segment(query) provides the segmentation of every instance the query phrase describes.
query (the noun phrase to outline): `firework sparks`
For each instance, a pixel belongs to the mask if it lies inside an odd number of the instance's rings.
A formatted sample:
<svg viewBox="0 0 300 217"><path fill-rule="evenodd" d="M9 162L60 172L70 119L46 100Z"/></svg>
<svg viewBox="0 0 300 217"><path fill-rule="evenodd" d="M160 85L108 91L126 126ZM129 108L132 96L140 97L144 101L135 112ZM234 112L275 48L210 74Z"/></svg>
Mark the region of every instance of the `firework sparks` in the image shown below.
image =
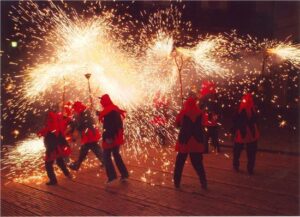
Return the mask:
<svg viewBox="0 0 300 217"><path fill-rule="evenodd" d="M215 52L218 51L218 55L220 56L222 46L221 45L226 41L220 37L218 38L210 38L203 40L199 41L197 45L194 47L190 49L180 48L177 49L179 53L183 54L185 56L189 57L194 61L199 73L208 73L206 74L216 73L222 76L223 78L222 74L227 70L221 66L216 58L217 56Z"/></svg>
<svg viewBox="0 0 300 217"><path fill-rule="evenodd" d="M299 68L300 68L300 44L293 45L290 41L289 43L281 43L276 46L276 47L268 49L268 53L273 54L275 54L282 58L283 60L287 60L289 61L295 66Z"/></svg>

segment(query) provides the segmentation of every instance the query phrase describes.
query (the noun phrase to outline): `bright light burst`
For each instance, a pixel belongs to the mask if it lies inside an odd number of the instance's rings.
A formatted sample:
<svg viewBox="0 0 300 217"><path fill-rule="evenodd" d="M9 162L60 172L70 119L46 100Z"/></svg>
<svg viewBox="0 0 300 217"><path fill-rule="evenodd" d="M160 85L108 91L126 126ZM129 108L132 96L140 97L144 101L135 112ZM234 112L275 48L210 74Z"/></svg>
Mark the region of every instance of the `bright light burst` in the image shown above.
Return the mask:
<svg viewBox="0 0 300 217"><path fill-rule="evenodd" d="M204 73L208 74L215 73L223 77L223 76L227 70L228 69L224 68L220 65L220 61L218 61L218 59L224 51L223 45L225 41L226 42L223 38L217 38L209 37L211 38L204 39L199 41L196 46L189 49L183 48L177 48L178 52L189 58L191 58L195 63L195 68L197 69L198 73Z"/></svg>
<svg viewBox="0 0 300 217"><path fill-rule="evenodd" d="M44 144L42 138L38 138L34 135L30 135L27 139L21 141L14 146L5 146L3 151L4 155L3 159L1 159L1 166L3 171L7 170L10 171L5 173L7 178L14 181L21 182L25 182L33 180L37 182L41 181L45 177L45 173L43 171L44 162L43 159L45 149Z"/></svg>
<svg viewBox="0 0 300 217"><path fill-rule="evenodd" d="M284 60L286 60L290 62L295 66L299 68L300 68L300 44L293 45L293 44L289 42L290 43L281 43L276 46L276 47L268 49L268 52L272 54L275 54L282 58Z"/></svg>

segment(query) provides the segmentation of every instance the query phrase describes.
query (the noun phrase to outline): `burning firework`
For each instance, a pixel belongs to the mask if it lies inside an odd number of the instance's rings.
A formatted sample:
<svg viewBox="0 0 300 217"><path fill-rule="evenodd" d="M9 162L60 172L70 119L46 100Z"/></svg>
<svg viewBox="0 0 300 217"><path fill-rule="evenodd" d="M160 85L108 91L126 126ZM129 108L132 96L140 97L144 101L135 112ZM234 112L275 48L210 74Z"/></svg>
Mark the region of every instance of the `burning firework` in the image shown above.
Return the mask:
<svg viewBox="0 0 300 217"><path fill-rule="evenodd" d="M290 62L295 66L299 68L300 68L300 44L293 45L290 41L289 43L281 43L276 46L276 47L268 49L268 53L277 55L283 59L284 60L286 60Z"/></svg>

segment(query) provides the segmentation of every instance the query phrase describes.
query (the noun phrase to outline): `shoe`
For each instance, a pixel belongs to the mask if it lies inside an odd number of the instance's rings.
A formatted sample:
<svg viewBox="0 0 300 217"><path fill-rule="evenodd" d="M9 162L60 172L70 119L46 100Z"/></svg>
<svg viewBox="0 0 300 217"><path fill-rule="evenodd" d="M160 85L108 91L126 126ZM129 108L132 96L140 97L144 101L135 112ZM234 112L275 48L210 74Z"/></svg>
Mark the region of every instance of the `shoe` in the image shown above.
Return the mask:
<svg viewBox="0 0 300 217"><path fill-rule="evenodd" d="M239 167L235 166L233 166L234 171L239 172Z"/></svg>
<svg viewBox="0 0 300 217"><path fill-rule="evenodd" d="M201 188L205 190L207 190L207 183L203 183L205 184L201 184Z"/></svg>
<svg viewBox="0 0 300 217"><path fill-rule="evenodd" d="M120 182L126 182L128 180L128 176L126 177L122 177L120 178Z"/></svg>
<svg viewBox="0 0 300 217"><path fill-rule="evenodd" d="M105 182L106 185L110 185L114 183L115 180L116 182L116 178L112 179L110 179Z"/></svg>
<svg viewBox="0 0 300 217"><path fill-rule="evenodd" d="M249 176L250 175L253 175L255 173L252 171L248 171Z"/></svg>
<svg viewBox="0 0 300 217"><path fill-rule="evenodd" d="M179 189L180 187L180 183L176 182L174 182L174 185L176 189Z"/></svg>
<svg viewBox="0 0 300 217"><path fill-rule="evenodd" d="M67 178L71 180L72 178L73 180L73 177L71 173L67 174L69 175L65 175Z"/></svg>
<svg viewBox="0 0 300 217"><path fill-rule="evenodd" d="M71 163L69 166L70 169L76 171L78 171L79 167L74 163Z"/></svg>
<svg viewBox="0 0 300 217"><path fill-rule="evenodd" d="M57 185L57 181L50 181L45 184L49 186L53 185Z"/></svg>

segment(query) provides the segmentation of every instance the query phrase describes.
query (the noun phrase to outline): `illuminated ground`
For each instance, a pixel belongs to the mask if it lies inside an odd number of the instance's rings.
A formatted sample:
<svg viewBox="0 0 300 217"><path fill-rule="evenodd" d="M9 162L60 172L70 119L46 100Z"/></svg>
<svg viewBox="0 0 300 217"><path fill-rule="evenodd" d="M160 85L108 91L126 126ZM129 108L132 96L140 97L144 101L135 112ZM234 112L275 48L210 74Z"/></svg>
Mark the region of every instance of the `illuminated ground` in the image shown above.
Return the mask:
<svg viewBox="0 0 300 217"><path fill-rule="evenodd" d="M185 167L181 190L174 190L172 182L172 171L163 172L156 166L141 164L130 160L128 167L132 173L128 183L121 183L117 182L108 187L104 185L105 175L103 170L99 172L95 169L83 170L77 173L77 177L71 181L59 176L59 186L49 187L43 184L39 185L33 183L25 184L10 183L6 185L7 180L2 172L1 199L1 215L91 215L223 215L299 215L299 156L291 156L259 152L257 156L256 174L250 177L246 173L245 153L242 154L241 171L239 175L231 170L231 149L224 149L223 153L218 155L212 154L205 156L205 164L207 173L209 190L202 191L189 162ZM150 175L141 180L141 177L150 168ZM175 156L175 152L168 156L172 163ZM148 156L151 160L151 152ZM146 183L151 180L152 184Z"/></svg>

